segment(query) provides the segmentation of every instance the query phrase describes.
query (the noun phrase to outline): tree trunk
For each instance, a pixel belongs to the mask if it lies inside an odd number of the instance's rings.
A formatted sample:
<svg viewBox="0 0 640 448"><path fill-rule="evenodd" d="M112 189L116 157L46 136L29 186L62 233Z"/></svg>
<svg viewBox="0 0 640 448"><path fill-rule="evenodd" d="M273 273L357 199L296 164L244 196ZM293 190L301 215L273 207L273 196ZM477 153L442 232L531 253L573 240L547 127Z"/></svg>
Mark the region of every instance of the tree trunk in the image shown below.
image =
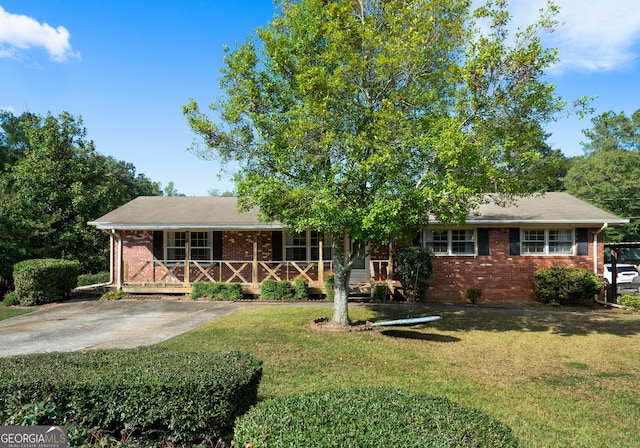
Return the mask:
<svg viewBox="0 0 640 448"><path fill-rule="evenodd" d="M352 255L353 253L353 247L346 248L343 241L350 241L349 237L345 232L344 240L336 235L332 237L333 261L333 271L334 277L333 281L334 295L334 312L330 323L335 326L339 326L348 327L351 323L349 318L348 311L349 279L353 265Z"/></svg>
<svg viewBox="0 0 640 448"><path fill-rule="evenodd" d="M350 269L345 269L342 264L337 264L334 259L334 311L331 324L337 326L350 326L350 320L348 314L348 303L349 287Z"/></svg>

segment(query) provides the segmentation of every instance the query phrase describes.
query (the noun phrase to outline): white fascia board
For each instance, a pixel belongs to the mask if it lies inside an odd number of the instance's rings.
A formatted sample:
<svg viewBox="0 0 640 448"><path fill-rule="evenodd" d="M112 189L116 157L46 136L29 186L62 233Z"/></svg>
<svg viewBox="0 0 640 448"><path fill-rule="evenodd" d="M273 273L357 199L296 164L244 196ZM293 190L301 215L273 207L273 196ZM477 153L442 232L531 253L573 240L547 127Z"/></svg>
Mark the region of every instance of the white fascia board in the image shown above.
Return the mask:
<svg viewBox="0 0 640 448"><path fill-rule="evenodd" d="M467 220L460 226L469 225L480 225L497 227L513 225L525 226L528 225L590 225L601 226L606 223L610 225L624 224L629 223L629 219L618 218L620 219L602 221L604 220L503 220L499 221L491 220ZM426 227L429 225L443 225L438 221L431 221ZM454 226L457 224L449 224L449 226Z"/></svg>
<svg viewBox="0 0 640 448"><path fill-rule="evenodd" d="M87 223L94 226L98 229L105 230L188 230L196 229L217 230L274 230L283 229L282 224L239 225L204 225L200 224L196 225L192 224L174 224L170 225L164 224L146 224L136 225L128 224L106 223L91 222Z"/></svg>

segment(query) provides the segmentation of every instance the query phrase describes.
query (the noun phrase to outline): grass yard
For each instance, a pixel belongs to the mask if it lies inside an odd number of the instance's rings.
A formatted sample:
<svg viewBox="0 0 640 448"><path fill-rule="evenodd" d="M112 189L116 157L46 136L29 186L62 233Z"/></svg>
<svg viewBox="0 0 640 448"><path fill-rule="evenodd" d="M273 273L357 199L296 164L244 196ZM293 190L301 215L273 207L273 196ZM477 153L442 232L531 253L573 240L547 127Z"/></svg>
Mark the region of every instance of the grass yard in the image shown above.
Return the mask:
<svg viewBox="0 0 640 448"><path fill-rule="evenodd" d="M0 320L8 319L14 317L34 311L38 309L37 307L23 307L5 306L0 301Z"/></svg>
<svg viewBox="0 0 640 448"><path fill-rule="evenodd" d="M515 310L476 308L432 310L419 306L350 305L351 320L382 320L438 314L443 320L415 327L385 327L363 332L341 333L313 330L308 325L312 319L331 315L331 305L279 305L249 304L234 312L218 318L207 325L161 344L174 350L242 350L255 354L264 361L264 374L260 389L260 398L278 397L335 386L382 385L448 398L466 406L476 408L512 427L523 447L640 447L640 316L539 310Z"/></svg>

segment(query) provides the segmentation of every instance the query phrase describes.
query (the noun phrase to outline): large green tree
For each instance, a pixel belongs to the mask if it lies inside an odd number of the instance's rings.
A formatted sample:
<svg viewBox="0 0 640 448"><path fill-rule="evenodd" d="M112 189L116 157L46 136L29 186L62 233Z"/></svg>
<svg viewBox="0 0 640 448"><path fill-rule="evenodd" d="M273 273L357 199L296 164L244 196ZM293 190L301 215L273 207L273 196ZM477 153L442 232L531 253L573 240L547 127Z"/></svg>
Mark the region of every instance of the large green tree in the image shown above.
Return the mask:
<svg viewBox="0 0 640 448"><path fill-rule="evenodd" d="M0 175L0 227L2 234L0 241L0 276L9 276L13 263L28 258L54 257L79 260L85 272L94 272L107 267L108 236L88 226L87 222L102 215L139 195L160 195L158 185L141 175L136 175L133 165L104 156L96 152L92 141L88 140L81 120L65 112L56 117L50 114L44 117L29 113L16 117L4 114L4 125L0 137L8 161Z"/></svg>
<svg viewBox="0 0 640 448"><path fill-rule="evenodd" d="M640 240L640 188L637 183L640 176L640 110L637 110L631 117L627 117L624 112L617 113L609 111L592 118L592 127L583 131L588 140L581 143L585 151L585 155L573 159L564 181L565 187L569 193L622 217L630 218L629 224L612 228L606 230L606 239L612 242Z"/></svg>
<svg viewBox="0 0 640 448"><path fill-rule="evenodd" d="M612 111L605 112L591 119L593 124L592 128L583 130L584 135L590 140L581 143L586 154L600 150L608 151L621 149L639 151L640 149L640 108L629 117L623 111L617 114Z"/></svg>
<svg viewBox="0 0 640 448"><path fill-rule="evenodd" d="M28 137L26 133L26 129L29 123L35 118L34 114L28 112L16 117L10 112L4 110L0 112L0 175L3 173L24 156L25 150L28 146Z"/></svg>
<svg viewBox="0 0 640 448"><path fill-rule="evenodd" d="M622 217L631 218L629 224L615 227L606 230L606 237L609 242L630 241L640 241L640 188L637 183L640 178L640 153L622 149L599 150L589 155L574 158L564 182L567 192L610 212Z"/></svg>
<svg viewBox="0 0 640 448"><path fill-rule="evenodd" d="M499 0L473 11L469 0L360 0L356 1L282 0L274 20L226 55L221 81L222 98L210 106L212 113L203 112L193 100L183 109L192 128L203 140L195 150L203 157L216 157L237 163L236 188L244 207L259 206L264 220L277 220L297 231L310 228L333 236L334 304L333 325L348 325L348 284L353 264L379 245L406 236L433 216L442 222L461 222L490 193L506 198L529 193L535 184L526 171L544 155L545 147L541 124L553 118L565 105L543 79L544 70L556 61L556 51L541 46L539 34L554 29L556 6L548 5L536 23L510 36L507 2Z"/></svg>

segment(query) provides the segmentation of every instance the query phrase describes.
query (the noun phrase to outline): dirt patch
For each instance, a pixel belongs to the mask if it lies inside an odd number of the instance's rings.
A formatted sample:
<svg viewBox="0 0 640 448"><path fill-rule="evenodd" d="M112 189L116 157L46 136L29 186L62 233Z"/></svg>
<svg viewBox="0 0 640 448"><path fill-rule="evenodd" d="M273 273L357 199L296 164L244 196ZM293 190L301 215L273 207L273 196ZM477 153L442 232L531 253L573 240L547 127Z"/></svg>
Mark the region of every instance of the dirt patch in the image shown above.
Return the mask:
<svg viewBox="0 0 640 448"><path fill-rule="evenodd" d="M333 325L328 317L323 317L312 320L309 325L311 329L323 331L340 332L352 332L369 331L373 329L371 322L356 321L352 322L350 326L339 326Z"/></svg>

